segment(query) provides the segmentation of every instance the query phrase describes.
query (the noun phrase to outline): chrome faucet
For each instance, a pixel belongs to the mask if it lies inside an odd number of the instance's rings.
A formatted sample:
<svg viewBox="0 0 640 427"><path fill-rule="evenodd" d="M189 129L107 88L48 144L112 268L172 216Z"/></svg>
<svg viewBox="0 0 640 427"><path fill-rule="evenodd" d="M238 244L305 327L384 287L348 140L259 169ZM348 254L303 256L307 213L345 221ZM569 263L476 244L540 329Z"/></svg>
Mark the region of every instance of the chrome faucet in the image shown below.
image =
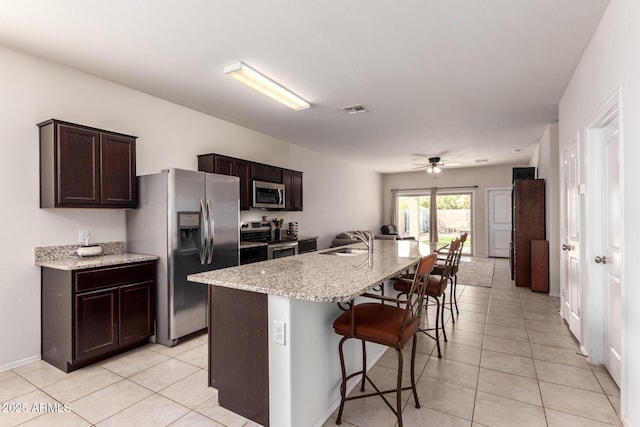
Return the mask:
<svg viewBox="0 0 640 427"><path fill-rule="evenodd" d="M352 234L355 238L363 242L366 246L370 254L374 253L373 252L373 234L368 232L362 231L356 231L352 232Z"/></svg>

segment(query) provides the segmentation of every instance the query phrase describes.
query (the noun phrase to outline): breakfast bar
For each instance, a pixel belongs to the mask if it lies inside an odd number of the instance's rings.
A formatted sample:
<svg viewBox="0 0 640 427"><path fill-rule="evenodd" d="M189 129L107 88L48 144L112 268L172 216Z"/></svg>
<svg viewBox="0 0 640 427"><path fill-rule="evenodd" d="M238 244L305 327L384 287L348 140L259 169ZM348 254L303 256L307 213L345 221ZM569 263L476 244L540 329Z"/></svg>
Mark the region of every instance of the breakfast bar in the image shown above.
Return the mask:
<svg viewBox="0 0 640 427"><path fill-rule="evenodd" d="M420 258L431 252L430 246L413 241L376 240L371 252L361 243L333 249L190 275L187 280L209 285L209 385L217 388L219 405L265 426L307 426L322 425L339 404L341 373L337 348L339 338L333 331L332 322L342 311L337 303L351 301L417 263ZM354 343L346 349L348 367L358 367L361 362L359 343ZM370 367L382 356L385 348L374 343L367 349Z"/></svg>

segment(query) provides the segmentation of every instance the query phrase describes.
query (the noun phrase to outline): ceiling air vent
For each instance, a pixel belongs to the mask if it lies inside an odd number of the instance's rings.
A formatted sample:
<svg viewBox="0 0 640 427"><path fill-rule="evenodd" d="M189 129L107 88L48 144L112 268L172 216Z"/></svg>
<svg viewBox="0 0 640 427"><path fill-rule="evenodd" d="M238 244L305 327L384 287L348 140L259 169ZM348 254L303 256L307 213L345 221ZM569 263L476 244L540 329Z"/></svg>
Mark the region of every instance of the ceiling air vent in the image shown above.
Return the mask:
<svg viewBox="0 0 640 427"><path fill-rule="evenodd" d="M477 159L476 158L475 163L484 163L489 161L489 159Z"/></svg>
<svg viewBox="0 0 640 427"><path fill-rule="evenodd" d="M367 111L363 105L359 104L355 104L355 105L340 107L340 110L342 110L349 114L349 115L353 115L361 113L366 113Z"/></svg>

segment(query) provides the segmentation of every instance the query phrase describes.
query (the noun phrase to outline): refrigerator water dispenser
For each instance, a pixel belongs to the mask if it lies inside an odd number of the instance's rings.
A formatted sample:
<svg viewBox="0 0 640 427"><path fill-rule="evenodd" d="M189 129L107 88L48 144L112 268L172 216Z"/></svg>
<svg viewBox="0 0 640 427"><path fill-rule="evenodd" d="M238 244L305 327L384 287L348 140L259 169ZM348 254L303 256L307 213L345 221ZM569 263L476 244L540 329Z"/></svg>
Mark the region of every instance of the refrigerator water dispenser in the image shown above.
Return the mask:
<svg viewBox="0 0 640 427"><path fill-rule="evenodd" d="M200 212L178 212L178 229L179 233L178 252L182 254L197 253L199 249L198 243L200 238Z"/></svg>

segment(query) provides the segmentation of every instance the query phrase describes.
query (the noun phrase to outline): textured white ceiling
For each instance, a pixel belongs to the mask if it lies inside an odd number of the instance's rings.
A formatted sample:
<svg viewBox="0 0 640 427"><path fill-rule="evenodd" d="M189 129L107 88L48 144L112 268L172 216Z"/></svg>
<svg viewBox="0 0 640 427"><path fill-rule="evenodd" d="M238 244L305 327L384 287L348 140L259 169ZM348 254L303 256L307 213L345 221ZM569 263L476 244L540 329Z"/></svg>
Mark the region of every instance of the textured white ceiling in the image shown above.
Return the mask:
<svg viewBox="0 0 640 427"><path fill-rule="evenodd" d="M22 0L18 1L0 0L0 43L306 147L350 159L382 173L411 170L416 154L441 155L445 160L462 163L462 167L475 166L475 159L490 159L484 164L527 163L548 122L557 120L557 103L609 0L223 0ZM242 60L307 99L313 106L308 110L293 112L223 74L222 67ZM370 112L349 116L338 108L361 102Z"/></svg>

